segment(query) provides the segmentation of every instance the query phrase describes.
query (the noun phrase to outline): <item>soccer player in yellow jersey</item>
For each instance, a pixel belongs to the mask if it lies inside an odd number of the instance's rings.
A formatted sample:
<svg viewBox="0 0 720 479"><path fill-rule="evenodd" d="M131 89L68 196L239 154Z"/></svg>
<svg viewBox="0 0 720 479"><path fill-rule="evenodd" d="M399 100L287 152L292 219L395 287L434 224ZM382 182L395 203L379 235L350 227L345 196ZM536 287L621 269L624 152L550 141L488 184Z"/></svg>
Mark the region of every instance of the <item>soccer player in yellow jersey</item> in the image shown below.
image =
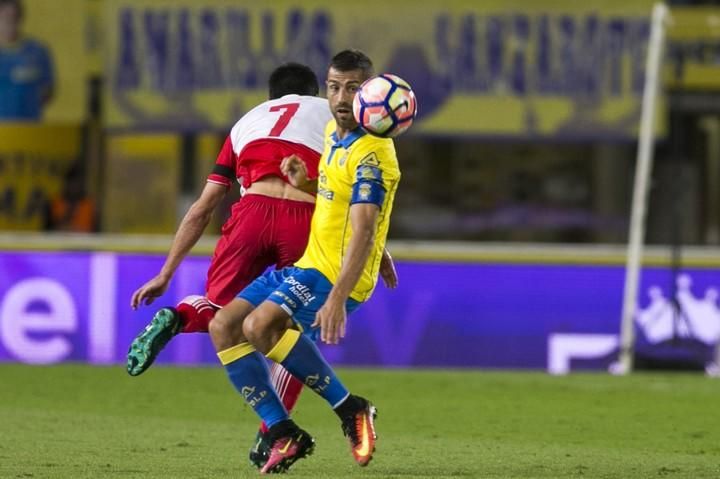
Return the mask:
<svg viewBox="0 0 720 479"><path fill-rule="evenodd" d="M324 151L320 161L317 184L308 182L306 166L299 158L292 156L285 159L281 167L294 186L309 190L316 189L317 197L308 246L303 256L293 267L267 272L242 291L235 300L218 312L210 326L210 332L220 360L225 367L232 383L269 427L270 455L261 472L283 472L298 459L313 453L314 440L291 420L271 384L264 356L280 364L326 400L340 417L344 434L348 437L354 459L361 466L367 465L375 449L374 406L364 398L350 394L321 355L314 342L317 335L326 343L335 344L345 335L347 314L369 299L376 285L386 240L393 201L400 175L393 142L366 134L355 121L352 110L352 101L360 85L374 74L370 58L356 50L345 50L333 57L327 76L327 96L334 119L328 124Z"/></svg>

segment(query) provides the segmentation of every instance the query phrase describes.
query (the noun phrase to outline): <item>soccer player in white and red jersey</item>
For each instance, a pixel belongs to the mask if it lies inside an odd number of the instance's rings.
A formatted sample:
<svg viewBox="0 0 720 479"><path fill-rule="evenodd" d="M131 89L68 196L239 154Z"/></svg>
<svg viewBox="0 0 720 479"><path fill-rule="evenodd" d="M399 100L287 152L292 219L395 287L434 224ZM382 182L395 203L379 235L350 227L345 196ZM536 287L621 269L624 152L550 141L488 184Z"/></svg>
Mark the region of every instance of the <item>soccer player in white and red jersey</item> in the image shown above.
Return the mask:
<svg viewBox="0 0 720 479"><path fill-rule="evenodd" d="M290 62L277 68L269 78L269 100L252 109L235 124L221 149L214 168L201 194L188 211L180 224L165 262L159 273L135 291L131 300L133 310L142 304L149 305L166 291L173 275L183 259L202 235L214 211L235 181L240 181L246 193L233 207L231 216L223 226L208 272L205 296L187 296L175 307L165 307L157 311L152 320L131 344L128 354L127 371L135 377L145 371L172 337L181 332L207 332L209 323L217 310L232 301L239 292L272 265L281 268L291 265L302 256L308 241L315 196L291 186L279 167L283 158L295 155L306 163L311 178L317 178L318 162L324 146L324 128L332 117L327 100L317 97L319 90L316 76L308 67ZM304 385L279 366L273 366L272 378L287 410L292 409ZM384 263L386 283L392 286L396 281L394 269L388 255ZM251 454L251 461L260 468L265 461L259 440ZM267 431L263 423L261 433Z"/></svg>

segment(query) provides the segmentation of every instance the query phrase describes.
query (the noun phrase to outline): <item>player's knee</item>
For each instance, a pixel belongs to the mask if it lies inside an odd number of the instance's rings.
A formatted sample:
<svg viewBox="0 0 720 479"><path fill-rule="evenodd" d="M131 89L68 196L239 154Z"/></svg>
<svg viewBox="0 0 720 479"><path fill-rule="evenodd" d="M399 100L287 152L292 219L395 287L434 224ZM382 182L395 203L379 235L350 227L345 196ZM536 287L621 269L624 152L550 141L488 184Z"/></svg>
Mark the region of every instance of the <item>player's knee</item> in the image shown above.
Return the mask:
<svg viewBox="0 0 720 479"><path fill-rule="evenodd" d="M227 312L222 309L215 314L214 318L210 321L208 329L209 333L214 340L223 338L228 336L230 332L230 319Z"/></svg>
<svg viewBox="0 0 720 479"><path fill-rule="evenodd" d="M264 326L260 316L254 313L250 313L243 323L243 334L251 343L255 343L263 338L264 334Z"/></svg>
<svg viewBox="0 0 720 479"><path fill-rule="evenodd" d="M292 320L283 318L275 318L267 313L263 314L262 309L254 312L247 316L243 324L243 333L245 337L257 350L263 353L267 353L279 340L288 328L292 327Z"/></svg>

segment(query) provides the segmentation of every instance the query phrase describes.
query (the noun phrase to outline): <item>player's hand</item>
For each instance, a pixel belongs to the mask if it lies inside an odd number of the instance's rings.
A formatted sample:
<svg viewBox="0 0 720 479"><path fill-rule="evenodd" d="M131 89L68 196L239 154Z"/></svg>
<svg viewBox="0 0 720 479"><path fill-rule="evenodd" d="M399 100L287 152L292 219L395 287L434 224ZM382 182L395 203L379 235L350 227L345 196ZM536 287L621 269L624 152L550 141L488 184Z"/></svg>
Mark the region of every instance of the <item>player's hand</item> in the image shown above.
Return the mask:
<svg viewBox="0 0 720 479"><path fill-rule="evenodd" d="M389 252L385 249L383 253L380 265L379 273L382 278L384 283L387 288L392 289L396 288L398 284L398 277L396 269L392 258Z"/></svg>
<svg viewBox="0 0 720 479"><path fill-rule="evenodd" d="M133 293L131 300L131 305L132 309L137 309L141 304L150 305L158 297L165 293L168 287L170 279L162 275L158 275L147 282Z"/></svg>
<svg viewBox="0 0 720 479"><path fill-rule="evenodd" d="M308 182L308 171L305 162L299 157L294 154L284 158L281 162L280 167L283 174L287 176L290 183L294 187L299 188Z"/></svg>
<svg viewBox="0 0 720 479"><path fill-rule="evenodd" d="M330 344L338 344L340 339L345 337L346 323L346 310L344 302L336 301L328 299L316 314L316 318L311 327L320 327L321 331L321 341Z"/></svg>

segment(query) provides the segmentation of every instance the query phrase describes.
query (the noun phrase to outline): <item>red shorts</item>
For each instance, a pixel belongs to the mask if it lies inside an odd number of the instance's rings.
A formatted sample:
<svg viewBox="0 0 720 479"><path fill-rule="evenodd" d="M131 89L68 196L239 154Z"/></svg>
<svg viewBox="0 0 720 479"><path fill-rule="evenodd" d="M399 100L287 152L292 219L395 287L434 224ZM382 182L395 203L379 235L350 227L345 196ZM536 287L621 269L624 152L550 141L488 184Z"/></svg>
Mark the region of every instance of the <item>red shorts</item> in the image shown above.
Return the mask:
<svg viewBox="0 0 720 479"><path fill-rule="evenodd" d="M308 241L314 204L305 202L286 200L253 194L245 194L232 208L231 216L222 227L221 236L216 246L208 272L206 287L206 298L216 306L224 306L234 299L237 294L270 266L275 265L278 269L291 265L302 256Z"/></svg>

